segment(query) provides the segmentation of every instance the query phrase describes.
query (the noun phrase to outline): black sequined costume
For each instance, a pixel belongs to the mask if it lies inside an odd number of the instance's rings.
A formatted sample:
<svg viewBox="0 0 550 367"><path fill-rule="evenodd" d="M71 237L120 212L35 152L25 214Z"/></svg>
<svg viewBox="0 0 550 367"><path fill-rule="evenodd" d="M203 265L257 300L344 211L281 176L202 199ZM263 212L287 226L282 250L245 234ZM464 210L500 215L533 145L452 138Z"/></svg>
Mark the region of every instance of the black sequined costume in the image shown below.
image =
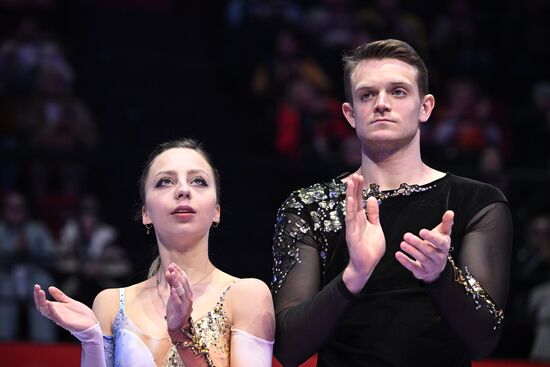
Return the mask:
<svg viewBox="0 0 550 367"><path fill-rule="evenodd" d="M379 192L380 217L386 240L386 252L359 296L351 294L342 282L342 273L349 260L345 237L345 184L339 179L295 191L284 203L278 213L273 245L274 263L272 284L277 320L275 355L286 366L296 366L318 351L318 366L446 366L471 366L470 359L485 356L493 350L497 342L508 290L512 229L510 210L503 194L492 186L448 173L442 178L427 185L402 185L399 189ZM423 228L432 229L441 222L442 215L448 208L455 212L450 258L443 273L434 283L426 284L416 278L393 257L406 231L416 234Z"/></svg>

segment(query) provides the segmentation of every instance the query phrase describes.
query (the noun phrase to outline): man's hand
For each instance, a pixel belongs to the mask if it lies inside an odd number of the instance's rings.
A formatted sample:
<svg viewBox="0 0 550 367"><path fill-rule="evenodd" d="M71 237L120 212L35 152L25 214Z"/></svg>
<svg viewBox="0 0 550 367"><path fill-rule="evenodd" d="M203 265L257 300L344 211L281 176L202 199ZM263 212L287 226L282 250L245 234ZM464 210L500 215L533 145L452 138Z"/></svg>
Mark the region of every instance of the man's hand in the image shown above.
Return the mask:
<svg viewBox="0 0 550 367"><path fill-rule="evenodd" d="M428 283L436 280L444 269L446 264L447 258L451 245L451 235L454 218L454 212L449 210L444 213L441 223L431 230L421 229L418 237L411 233L406 233L403 237L400 247L403 252L399 251L395 254L396 259L418 279Z"/></svg>
<svg viewBox="0 0 550 367"><path fill-rule="evenodd" d="M350 261L343 274L343 281L350 292L355 293L359 293L366 283L385 251L385 237L379 219L379 209L377 199L372 197L368 198L366 205L366 215L362 202L362 193L364 181L363 177L357 174L353 174L348 181L346 191L346 239L350 257Z"/></svg>

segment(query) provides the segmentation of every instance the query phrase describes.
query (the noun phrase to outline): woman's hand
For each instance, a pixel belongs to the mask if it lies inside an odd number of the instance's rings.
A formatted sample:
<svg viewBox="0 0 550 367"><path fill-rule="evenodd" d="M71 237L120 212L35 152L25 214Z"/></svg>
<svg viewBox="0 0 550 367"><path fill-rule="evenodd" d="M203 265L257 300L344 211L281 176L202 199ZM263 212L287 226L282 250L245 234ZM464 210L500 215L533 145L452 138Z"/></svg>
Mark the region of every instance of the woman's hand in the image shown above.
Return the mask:
<svg viewBox="0 0 550 367"><path fill-rule="evenodd" d="M34 287L33 295L36 308L42 315L52 320L58 325L71 332L76 332L85 330L97 324L98 321L93 311L84 304L73 299L64 294L60 289L52 286L47 289L55 301L51 301L47 300L45 291L41 289L40 285L36 284Z"/></svg>
<svg viewBox="0 0 550 367"><path fill-rule="evenodd" d="M366 215L363 206L362 192L364 180L363 177L357 174L353 174L350 178L346 190L346 240L349 252L350 258L349 264L344 271L343 280L350 292L357 293L363 288L385 251L385 237L379 219L379 209L377 200L372 197L368 198L366 204Z"/></svg>
<svg viewBox="0 0 550 367"><path fill-rule="evenodd" d="M166 318L169 332L189 327L189 320L192 310L193 296L191 288L189 284L187 275L185 273L179 266L173 263L168 266L165 277L170 287L170 294L167 303Z"/></svg>

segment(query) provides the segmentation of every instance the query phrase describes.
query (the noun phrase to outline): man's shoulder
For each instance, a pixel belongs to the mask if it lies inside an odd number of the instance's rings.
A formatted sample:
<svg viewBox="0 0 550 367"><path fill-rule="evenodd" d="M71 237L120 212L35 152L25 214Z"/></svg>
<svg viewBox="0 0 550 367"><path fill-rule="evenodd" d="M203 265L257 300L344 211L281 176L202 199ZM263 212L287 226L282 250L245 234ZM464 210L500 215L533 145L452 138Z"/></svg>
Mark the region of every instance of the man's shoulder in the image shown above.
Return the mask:
<svg viewBox="0 0 550 367"><path fill-rule="evenodd" d="M454 191L460 196L465 196L481 200L483 199L491 201L501 201L506 202L507 200L505 196L500 189L488 183L478 180L462 176L451 174L449 174L449 181L452 186Z"/></svg>
<svg viewBox="0 0 550 367"><path fill-rule="evenodd" d="M315 183L311 185L294 190L289 196L285 202L285 203L294 202L304 205L318 204L318 203L329 200L337 200L340 198L345 197L345 184L337 178L335 178L329 181Z"/></svg>

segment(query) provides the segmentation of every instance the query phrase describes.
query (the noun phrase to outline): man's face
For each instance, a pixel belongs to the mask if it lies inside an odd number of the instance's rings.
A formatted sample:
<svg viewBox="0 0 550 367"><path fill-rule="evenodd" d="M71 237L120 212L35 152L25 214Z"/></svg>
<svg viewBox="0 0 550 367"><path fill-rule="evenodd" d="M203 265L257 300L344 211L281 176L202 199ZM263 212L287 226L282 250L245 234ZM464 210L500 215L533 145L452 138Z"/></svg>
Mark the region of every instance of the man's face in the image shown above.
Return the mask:
<svg viewBox="0 0 550 367"><path fill-rule="evenodd" d="M420 98L417 81L417 70L413 66L396 59L371 59L361 61L351 75L351 88L353 104L343 103L343 112L348 121L356 130L357 135L365 147L375 149L398 149L408 144L419 143L419 122L425 122L429 117L434 105L433 96L427 95Z"/></svg>

